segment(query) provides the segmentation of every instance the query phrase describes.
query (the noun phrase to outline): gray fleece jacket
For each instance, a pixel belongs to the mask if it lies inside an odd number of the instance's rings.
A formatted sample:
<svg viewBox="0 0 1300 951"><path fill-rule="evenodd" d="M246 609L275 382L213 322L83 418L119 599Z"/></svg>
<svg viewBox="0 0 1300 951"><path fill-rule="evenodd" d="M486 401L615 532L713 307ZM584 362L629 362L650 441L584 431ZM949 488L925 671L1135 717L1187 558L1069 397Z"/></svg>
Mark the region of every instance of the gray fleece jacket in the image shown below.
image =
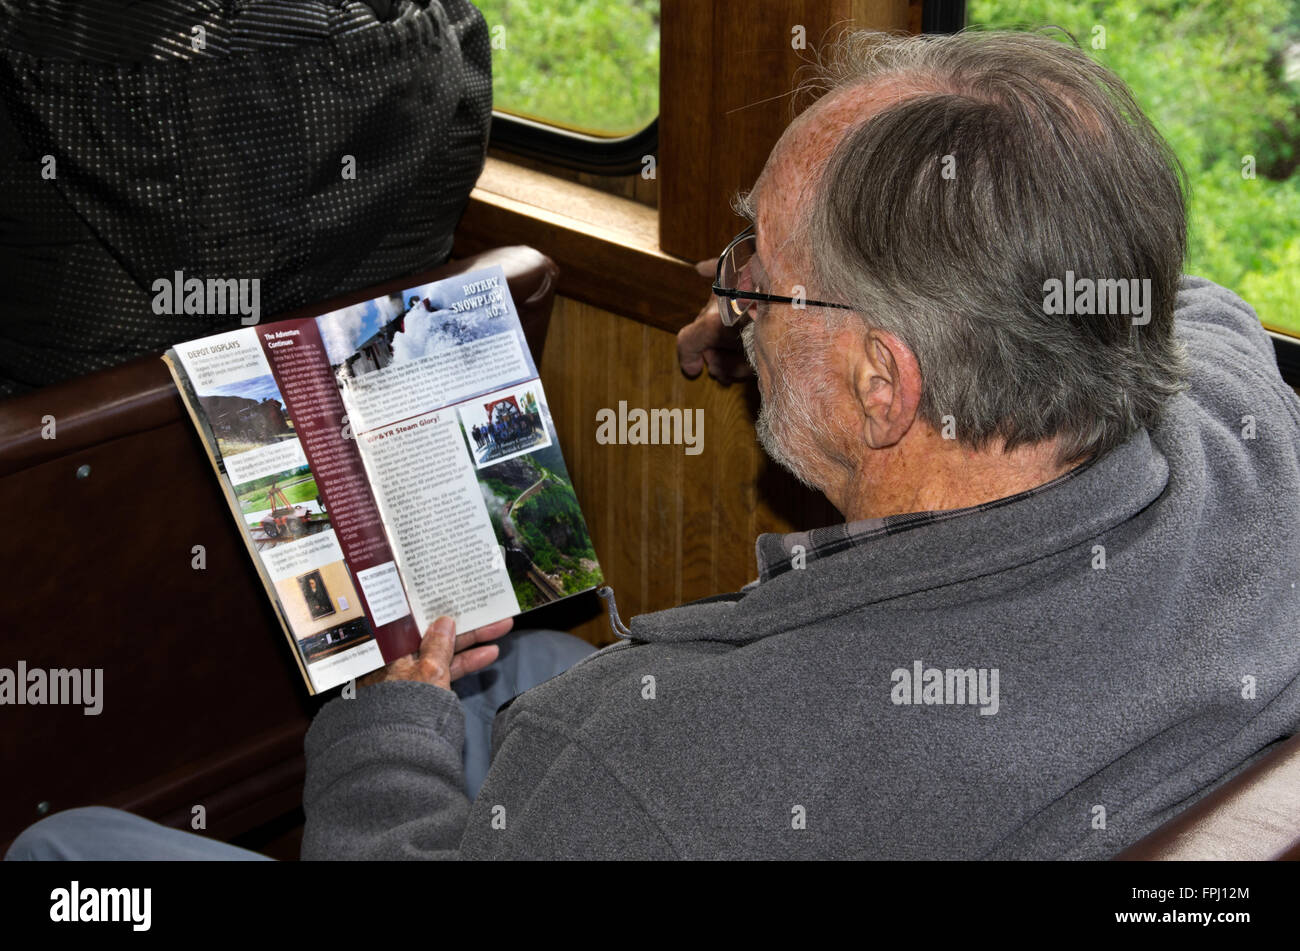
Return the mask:
<svg viewBox="0 0 1300 951"><path fill-rule="evenodd" d="M1139 433L1071 479L1022 501L871 540L739 592L632 619L632 640L606 648L512 702L496 717L493 766L476 802L462 792L462 708L452 692L416 682L379 685L324 706L307 736L304 858L1102 858L1110 856L1184 809L1275 741L1300 730L1300 401L1279 377L1269 341L1250 308L1228 290L1190 277L1178 297L1178 325L1189 355L1191 390L1172 399L1158 429Z"/></svg>

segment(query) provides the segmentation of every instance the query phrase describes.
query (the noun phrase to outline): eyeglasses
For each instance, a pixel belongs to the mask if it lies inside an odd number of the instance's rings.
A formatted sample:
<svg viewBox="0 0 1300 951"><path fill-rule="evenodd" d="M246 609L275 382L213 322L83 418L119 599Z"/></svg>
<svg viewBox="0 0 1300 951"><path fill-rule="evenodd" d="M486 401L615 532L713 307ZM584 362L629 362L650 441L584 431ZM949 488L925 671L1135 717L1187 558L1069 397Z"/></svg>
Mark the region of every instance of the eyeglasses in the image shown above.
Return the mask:
<svg viewBox="0 0 1300 951"><path fill-rule="evenodd" d="M816 306L851 310L856 309L851 305L766 294L754 291L748 265L758 249L755 229L752 225L731 241L720 257L712 291L719 299L719 310L724 326L733 326L746 317L754 302L770 302L791 304L799 307Z"/></svg>

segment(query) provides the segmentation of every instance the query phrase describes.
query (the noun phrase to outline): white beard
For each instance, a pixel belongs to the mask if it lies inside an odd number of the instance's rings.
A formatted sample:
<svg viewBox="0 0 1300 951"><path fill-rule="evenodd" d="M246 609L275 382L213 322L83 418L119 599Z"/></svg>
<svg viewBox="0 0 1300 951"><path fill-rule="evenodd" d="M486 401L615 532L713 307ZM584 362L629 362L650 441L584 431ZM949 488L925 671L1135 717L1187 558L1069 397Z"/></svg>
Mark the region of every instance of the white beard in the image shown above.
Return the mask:
<svg viewBox="0 0 1300 951"><path fill-rule="evenodd" d="M761 405L756 424L756 432L760 444L771 459L792 474L799 482L817 491L822 488L816 474L815 462L820 456L813 434L816 430L815 415L805 392L787 380L788 365L775 371L775 378L770 381L771 396L761 393ZM752 321L743 328L741 337L747 359L758 375L753 338L754 326Z"/></svg>

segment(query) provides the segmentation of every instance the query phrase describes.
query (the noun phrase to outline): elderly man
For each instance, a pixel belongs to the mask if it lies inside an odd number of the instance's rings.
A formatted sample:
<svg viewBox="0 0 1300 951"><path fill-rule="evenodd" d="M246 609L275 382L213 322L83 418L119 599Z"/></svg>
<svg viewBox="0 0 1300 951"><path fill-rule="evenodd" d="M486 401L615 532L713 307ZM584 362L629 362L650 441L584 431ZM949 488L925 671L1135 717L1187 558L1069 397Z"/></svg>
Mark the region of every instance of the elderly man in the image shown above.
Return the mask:
<svg viewBox="0 0 1300 951"><path fill-rule="evenodd" d="M685 370L732 377L743 346L764 396L758 431L769 454L839 507L846 524L758 541L759 580L742 591L632 619L629 637L515 699L496 719L492 768L473 803L461 788L462 713L449 687L454 673L491 660L491 644L458 652L449 623L435 625L420 651L347 700L326 705L308 734L305 858L663 857L1094 858L1113 856L1300 726L1300 537L1300 402L1279 377L1268 340L1250 309L1227 290L1181 274L1185 210L1172 156L1118 81L1077 49L1032 34L905 38L856 35L831 58L824 97L789 126L740 208L753 222L718 261L716 299L679 338Z"/></svg>

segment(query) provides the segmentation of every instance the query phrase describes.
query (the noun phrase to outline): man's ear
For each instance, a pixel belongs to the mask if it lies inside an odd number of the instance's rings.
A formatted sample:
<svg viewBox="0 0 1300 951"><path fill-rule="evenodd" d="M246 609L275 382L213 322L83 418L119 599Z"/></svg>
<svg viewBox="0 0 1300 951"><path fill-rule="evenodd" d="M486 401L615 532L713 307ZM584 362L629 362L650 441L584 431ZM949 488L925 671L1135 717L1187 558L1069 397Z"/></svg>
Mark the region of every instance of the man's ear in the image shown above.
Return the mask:
<svg viewBox="0 0 1300 951"><path fill-rule="evenodd" d="M866 443L873 449L887 448L899 442L908 431L915 420L920 399L922 383L919 365L914 354L898 337L883 330L872 329L859 339L859 350L855 357L853 376L855 396L864 418L863 430Z"/></svg>

